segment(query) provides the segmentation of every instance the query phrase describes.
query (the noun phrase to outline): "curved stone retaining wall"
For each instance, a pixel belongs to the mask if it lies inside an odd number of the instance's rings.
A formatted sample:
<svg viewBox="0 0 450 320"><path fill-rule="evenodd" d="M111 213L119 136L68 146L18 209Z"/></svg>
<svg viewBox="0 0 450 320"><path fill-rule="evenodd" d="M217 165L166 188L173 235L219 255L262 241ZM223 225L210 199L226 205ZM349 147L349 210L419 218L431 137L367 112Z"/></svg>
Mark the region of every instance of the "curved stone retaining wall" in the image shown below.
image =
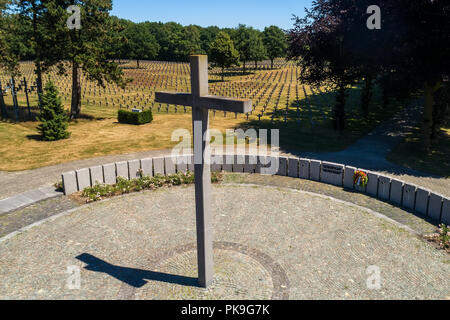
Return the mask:
<svg viewBox="0 0 450 320"><path fill-rule="evenodd" d="M416 213L437 223L450 224L450 199L426 189L366 170L360 169L368 174L369 181L366 188L355 187L353 181L354 174L357 168L323 161L288 157L271 157L271 161L278 161L278 170L276 175L305 179L329 184L358 191ZM170 156L161 157L127 161L114 163L83 169L62 174L63 185L65 194L69 195L99 183L110 184L115 184L118 177L132 179L140 176L140 170L144 176L168 175L189 170L194 171L192 156L183 156L183 162ZM211 170L215 172L256 173L261 173L261 169L264 165L259 161L255 161L259 157L244 155L234 155L234 164L211 164ZM230 163L225 160L221 163Z"/></svg>

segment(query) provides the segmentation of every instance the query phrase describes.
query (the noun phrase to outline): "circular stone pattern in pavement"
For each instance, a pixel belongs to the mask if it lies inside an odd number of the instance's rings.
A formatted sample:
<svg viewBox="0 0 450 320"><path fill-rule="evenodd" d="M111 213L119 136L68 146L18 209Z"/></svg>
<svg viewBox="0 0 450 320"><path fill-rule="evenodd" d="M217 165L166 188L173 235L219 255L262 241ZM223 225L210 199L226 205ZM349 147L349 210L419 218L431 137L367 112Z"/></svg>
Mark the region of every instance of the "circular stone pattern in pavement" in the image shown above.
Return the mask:
<svg viewBox="0 0 450 320"><path fill-rule="evenodd" d="M213 189L215 281L209 289L196 287L196 244L194 186L165 189L124 196L82 207L71 213L40 225L0 243L0 299L261 299L450 299L450 257L410 233L364 209L321 196L298 191L260 186L215 185Z"/></svg>
<svg viewBox="0 0 450 320"><path fill-rule="evenodd" d="M206 290L196 286L197 267L196 269L197 257L195 245L182 246L176 249L171 256L161 262L156 266L151 266L150 270L167 275L187 275L183 282L179 281L177 286L173 286L169 277L165 282L153 282L142 289L133 289L126 285L121 286L125 294L122 298L143 300L150 299L208 299L221 300L225 299L242 300L252 297L261 300L287 298L287 279L284 272L271 274L271 270L282 270L269 258L261 253L257 253L236 244L221 242L216 242L214 246L214 254L215 272L213 284ZM285 280L282 285L280 279Z"/></svg>

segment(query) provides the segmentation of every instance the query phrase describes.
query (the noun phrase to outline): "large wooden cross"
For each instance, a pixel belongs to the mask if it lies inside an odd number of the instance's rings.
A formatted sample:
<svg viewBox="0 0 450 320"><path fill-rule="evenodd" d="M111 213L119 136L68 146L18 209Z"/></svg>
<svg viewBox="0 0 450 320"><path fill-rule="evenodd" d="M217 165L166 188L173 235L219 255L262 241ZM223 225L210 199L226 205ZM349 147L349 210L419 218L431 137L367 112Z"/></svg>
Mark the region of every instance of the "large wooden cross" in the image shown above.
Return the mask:
<svg viewBox="0 0 450 320"><path fill-rule="evenodd" d="M252 109L252 100L236 99L209 95L208 80L208 59L206 55L195 55L190 57L191 75L191 94L187 93L178 93L156 92L155 97L155 102L187 106L192 106L192 115L194 135L194 158L196 213L197 243L198 275L199 286L207 288L211 283L214 275L213 268L213 234L211 206L210 202L211 186L211 182L210 161L205 161L205 152L206 148L209 143L209 136L208 132L209 124L209 109L240 113L249 113Z"/></svg>

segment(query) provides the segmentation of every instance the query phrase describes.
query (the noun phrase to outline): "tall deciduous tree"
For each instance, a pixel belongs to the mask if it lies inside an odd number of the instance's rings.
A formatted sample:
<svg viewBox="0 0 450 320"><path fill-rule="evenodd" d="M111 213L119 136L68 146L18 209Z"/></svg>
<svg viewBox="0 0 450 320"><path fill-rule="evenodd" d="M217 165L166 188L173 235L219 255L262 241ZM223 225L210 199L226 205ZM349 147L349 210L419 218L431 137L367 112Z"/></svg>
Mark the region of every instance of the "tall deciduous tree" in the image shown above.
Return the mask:
<svg viewBox="0 0 450 320"><path fill-rule="evenodd" d="M111 30L109 30L109 37L111 40L111 42L105 44L105 49L107 53L107 58L113 60L117 59L120 62L121 59L126 58L126 52L127 48L128 40L126 36L126 32L127 26L133 24L133 22L123 19L118 18L114 16L111 16L111 20L115 27Z"/></svg>
<svg viewBox="0 0 450 320"><path fill-rule="evenodd" d="M198 53L202 53L201 42L201 35L198 27L193 25L185 27L175 22L170 22L165 24L159 23L150 23L149 26L157 41L161 48L160 53L158 58L161 60L176 61L188 61L190 54Z"/></svg>
<svg viewBox="0 0 450 320"><path fill-rule="evenodd" d="M258 44L258 39L257 34L254 29L245 25L241 24L237 29L233 31L232 37L234 41L236 48L240 55L240 59L243 64L243 73L246 74L246 64L248 61L252 61L256 53L257 48Z"/></svg>
<svg viewBox="0 0 450 320"><path fill-rule="evenodd" d="M10 44L8 40L8 36L10 33L11 26L9 25L10 21L9 22L8 16L6 12L8 8L8 0L0 0L0 68L5 70L9 73L14 73L17 69L18 57L14 55L11 49Z"/></svg>
<svg viewBox="0 0 450 320"><path fill-rule="evenodd" d="M11 54L21 60L33 60L34 58L33 44L30 40L32 36L32 24L31 20L27 17L22 16L17 14L11 14L6 18L7 30L6 41L10 49Z"/></svg>
<svg viewBox="0 0 450 320"><path fill-rule="evenodd" d="M218 34L221 30L216 26L212 26L204 28L200 28L200 35L201 47L204 54L208 53L210 49L212 43L216 38Z"/></svg>
<svg viewBox="0 0 450 320"><path fill-rule="evenodd" d="M109 12L112 10L112 0L97 0L75 1L75 5L79 5L81 17L81 29L68 29L67 22L71 14L66 11L69 6L73 4L73 1L63 0L48 0L46 21L48 30L52 29L58 41L52 42L54 56L59 58L60 72L66 72L68 65L65 61L70 61L72 74L72 92L71 111L70 115L71 119L79 117L81 113L81 73L84 72L84 74L90 81L96 81L99 85L104 87L105 82L113 82L123 87L126 83L123 72L116 63L107 59L106 45L112 41L110 30L117 27L110 18Z"/></svg>
<svg viewBox="0 0 450 320"><path fill-rule="evenodd" d="M267 56L267 51L263 41L263 36L261 32L259 30L253 29L252 31L254 34L255 41L252 50L252 59L255 63L255 69L256 69L258 65L258 61L264 60Z"/></svg>
<svg viewBox="0 0 450 320"><path fill-rule="evenodd" d="M222 68L222 81L224 81L224 69L230 67L239 63L239 53L235 48L233 42L228 34L224 32L219 32L216 38L212 43L209 52L209 56L211 61L217 65Z"/></svg>
<svg viewBox="0 0 450 320"><path fill-rule="evenodd" d="M51 33L51 28L45 29L44 27L47 11L46 7L47 1L35 0L13 0L13 3L19 14L23 20L29 19L31 22L31 30L22 29L22 36L28 37L29 41L28 44L33 52L35 68L35 72L37 77L37 88L38 96L41 97L43 92L42 74L50 67L55 64L56 61L52 60L48 45L51 41L49 40L54 37L54 33Z"/></svg>
<svg viewBox="0 0 450 320"><path fill-rule="evenodd" d="M194 54L198 54L202 53L201 42L201 36L200 31L198 27L194 25L190 25L184 28L184 29L182 42L184 47L182 50L183 50L186 56L188 56Z"/></svg>
<svg viewBox="0 0 450 320"><path fill-rule="evenodd" d="M359 77L362 83L361 100L361 107L363 115L367 117L369 113L369 106L372 96L374 81L378 79L385 79L390 78L390 74L397 69L391 62L394 53L398 48L399 42L396 46L394 39L399 39L404 38L404 34L407 26L404 22L399 24L396 20L402 20L399 10L403 9L394 1L352 0L346 0L340 1L335 0L326 2L333 9L329 11L331 15L337 17L340 25L340 29L345 33L345 37L350 45L346 48L353 60L353 63L359 71ZM382 7L380 16L373 15L373 11L367 10L375 4ZM381 22L380 29L370 27L372 22L372 18L374 22ZM389 94L400 92L398 89L393 91ZM384 74L387 77L379 77Z"/></svg>
<svg viewBox="0 0 450 320"><path fill-rule="evenodd" d="M306 68L302 73L303 79L318 82L329 79L333 82L348 85L356 79L364 79L364 87L362 97L363 112L367 114L372 82L378 75L384 84L385 100L395 93L413 93L421 89L424 93L424 106L422 126L422 143L425 148L429 148L432 135L433 122L436 118L436 109L435 95L439 92L443 81L450 73L450 4L448 0L400 0L396 1L386 0L369 1L365 0L315 0L305 19L298 19L294 28L290 33L290 42L291 56L301 57L300 64ZM380 7L382 16L381 29L372 29L367 27L367 8L374 3ZM340 39L341 46L337 45L335 38Z"/></svg>
<svg viewBox="0 0 450 320"><path fill-rule="evenodd" d="M423 89L424 95L424 106L422 126L422 143L425 148L430 147L430 140L433 136L432 129L434 127L436 102L434 97L441 87L442 80L450 74L450 2L446 0L419 0L413 1L401 0L397 1L381 0L376 1L368 0L327 0L328 4L339 8L334 15L345 13L345 19L341 19L341 24L346 25L347 37L352 40L351 54L355 64L359 69L364 82L362 101L363 112L367 115L371 81L381 74L387 101L388 95L400 98L408 97L412 93ZM366 8L373 4L377 4L381 9L382 21L379 29L370 30L365 27L367 17Z"/></svg>
<svg viewBox="0 0 450 320"><path fill-rule="evenodd" d="M335 11L340 7L330 5L330 2L336 3L339 0L318 0L313 2L312 10L307 10L304 18L296 18L294 28L289 31L289 58L296 59L301 67L300 79L304 82L315 86L328 85L337 91L336 101L333 112L333 125L336 130L344 130L346 123L345 102L349 87L356 83L359 78L359 70L355 64L351 49L353 43L347 35L346 25L342 23L345 12L339 13Z"/></svg>
<svg viewBox="0 0 450 320"><path fill-rule="evenodd" d="M271 27L266 27L263 33L264 37L264 42L267 52L268 57L271 61L271 68L273 69L274 58L285 57L286 55L286 51L288 46L287 39L285 32L276 26L269 26Z"/></svg>
<svg viewBox="0 0 450 320"><path fill-rule="evenodd" d="M136 60L137 64L137 68L141 68L140 67L139 61L144 59L151 60L156 58L159 50L159 46L155 38L151 33L149 28L144 24L130 24L127 28L125 34L127 41L126 47L127 49L128 58Z"/></svg>
<svg viewBox="0 0 450 320"><path fill-rule="evenodd" d="M436 107L435 96L441 86L444 79L450 75L450 4L448 0L417 0L413 2L401 0L399 4L403 10L398 10L400 19L396 19L397 25L404 21L407 25L406 34L402 39L394 39L394 46L401 48L397 52L404 57L400 60L397 54L394 61L399 74L402 76L403 80L412 85L413 90L415 85L421 87L424 92L424 107L422 125L422 145L424 149L428 149L431 144L433 121L433 114Z"/></svg>

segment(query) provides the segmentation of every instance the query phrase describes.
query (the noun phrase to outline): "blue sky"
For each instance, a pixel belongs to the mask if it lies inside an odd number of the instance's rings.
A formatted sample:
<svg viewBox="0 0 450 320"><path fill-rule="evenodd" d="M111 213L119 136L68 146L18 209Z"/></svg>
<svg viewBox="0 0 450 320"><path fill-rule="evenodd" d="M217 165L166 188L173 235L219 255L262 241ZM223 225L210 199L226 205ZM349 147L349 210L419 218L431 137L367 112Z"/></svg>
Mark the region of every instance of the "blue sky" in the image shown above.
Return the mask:
<svg viewBox="0 0 450 320"><path fill-rule="evenodd" d="M216 25L220 27L235 27L240 23L252 26L259 29L264 29L265 26L276 25L285 29L292 27L291 14L304 15L304 7L309 7L312 0L230 0L223 0L219 1L213 0L160 0L156 1L150 0L113 0L113 9L112 14L122 18L131 20L136 22L151 21L159 21L163 22L174 21L183 25L196 24L202 26Z"/></svg>

